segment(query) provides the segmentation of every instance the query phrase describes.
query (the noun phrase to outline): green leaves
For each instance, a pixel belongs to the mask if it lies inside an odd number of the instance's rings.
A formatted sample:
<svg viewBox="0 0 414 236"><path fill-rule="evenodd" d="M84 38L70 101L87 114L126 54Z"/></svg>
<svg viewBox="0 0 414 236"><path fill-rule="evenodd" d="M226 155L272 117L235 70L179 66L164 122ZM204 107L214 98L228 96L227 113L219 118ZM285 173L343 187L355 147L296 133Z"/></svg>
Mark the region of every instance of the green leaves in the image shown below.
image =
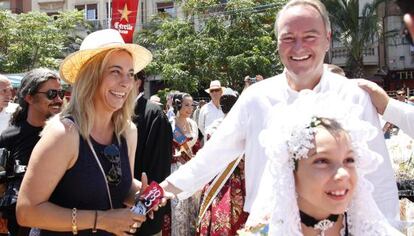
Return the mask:
<svg viewBox="0 0 414 236"><path fill-rule="evenodd" d="M49 16L45 13L37 12L31 12L17 15L13 14L9 11L0 11L0 71L8 73L19 72L30 70L36 67L47 67L57 69L59 64L59 58L64 58L65 54L69 53L74 50L70 50L71 46L77 39L74 29L79 26L85 26L85 24L82 12L75 11L62 13L54 17Z"/></svg>
<svg viewBox="0 0 414 236"><path fill-rule="evenodd" d="M144 31L137 34L136 41L140 44L151 49L154 55L154 60L146 70L148 74L158 75L173 89L191 93L204 93L201 88L206 88L211 80L220 80L224 86L228 86L241 91L243 86L243 80L246 75L262 74L265 78L274 75L282 69L276 54L276 41L273 30L274 19L277 9L284 3L266 0L261 2L249 0L231 0L225 5L218 2L194 0L186 2L185 8L189 14L185 20L155 18Z"/></svg>

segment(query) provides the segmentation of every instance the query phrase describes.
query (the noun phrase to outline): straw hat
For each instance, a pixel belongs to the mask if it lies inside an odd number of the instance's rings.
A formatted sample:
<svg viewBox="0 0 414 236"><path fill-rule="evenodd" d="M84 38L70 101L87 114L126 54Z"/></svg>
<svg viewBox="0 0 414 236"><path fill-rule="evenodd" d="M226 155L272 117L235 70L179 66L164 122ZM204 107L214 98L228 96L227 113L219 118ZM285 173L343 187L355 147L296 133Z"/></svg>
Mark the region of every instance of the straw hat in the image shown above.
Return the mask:
<svg viewBox="0 0 414 236"><path fill-rule="evenodd" d="M204 91L208 92L206 93L210 93L210 90L221 89L223 92L223 87L221 87L221 84L219 80L214 80L210 82L210 87Z"/></svg>
<svg viewBox="0 0 414 236"><path fill-rule="evenodd" d="M131 53L134 62L134 73L138 72L147 66L152 61L152 55L150 51L138 45L125 43L119 32L113 29L106 29L91 33L84 39L80 47L80 50L67 56L60 66L60 74L62 79L68 83L72 84L76 81L78 73L83 65L90 59L101 52L111 49L119 48L124 49Z"/></svg>

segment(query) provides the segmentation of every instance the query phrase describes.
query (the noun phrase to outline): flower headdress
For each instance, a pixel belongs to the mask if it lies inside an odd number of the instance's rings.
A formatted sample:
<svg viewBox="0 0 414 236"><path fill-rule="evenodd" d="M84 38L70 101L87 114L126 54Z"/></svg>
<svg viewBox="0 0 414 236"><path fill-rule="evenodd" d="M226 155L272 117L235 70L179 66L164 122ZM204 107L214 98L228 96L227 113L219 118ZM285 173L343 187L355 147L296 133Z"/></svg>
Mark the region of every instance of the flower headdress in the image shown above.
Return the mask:
<svg viewBox="0 0 414 236"><path fill-rule="evenodd" d="M269 223L269 235L283 235L298 236L302 235L299 213L296 197L295 183L293 171L294 167L293 162L302 158L307 158L308 151L314 147L313 141L315 132L314 128L319 125L318 117L323 118L328 118L336 120L348 134L351 140L351 144L356 157L355 163L358 180L354 195L347 212L350 234L355 235L387 235L388 224L385 218L379 210L372 197L373 185L364 177L368 173L374 171L382 161L382 157L368 148L367 142L375 137L377 131L372 125L358 118L362 113L362 107L354 104L347 103L337 98L336 94L331 93L317 94L310 90L306 90L299 93L298 97L292 104L280 103L273 108L271 117L266 129L262 131L259 137L261 144L265 149L268 160L260 185L258 195L253 205L252 210L246 225L251 226L263 223Z"/></svg>

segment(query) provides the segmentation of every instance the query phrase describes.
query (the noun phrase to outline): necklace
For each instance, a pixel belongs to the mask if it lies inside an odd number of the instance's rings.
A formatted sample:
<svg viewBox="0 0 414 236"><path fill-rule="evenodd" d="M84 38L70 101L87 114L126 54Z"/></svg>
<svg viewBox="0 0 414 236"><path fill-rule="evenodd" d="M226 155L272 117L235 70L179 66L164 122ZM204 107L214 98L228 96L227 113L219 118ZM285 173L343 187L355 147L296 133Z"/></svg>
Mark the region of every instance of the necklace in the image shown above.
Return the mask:
<svg viewBox="0 0 414 236"><path fill-rule="evenodd" d="M187 122L185 119L184 124L181 124L181 121L180 123L177 117L176 120L176 124L180 127L183 132L187 132Z"/></svg>
<svg viewBox="0 0 414 236"><path fill-rule="evenodd" d="M311 227L315 229L315 230L319 230L321 231L320 236L324 236L325 235L325 231L332 227L334 224L338 219L339 215L331 215L327 218L326 219L318 220L307 214L301 211L300 210L300 214L301 222L307 226L307 227Z"/></svg>

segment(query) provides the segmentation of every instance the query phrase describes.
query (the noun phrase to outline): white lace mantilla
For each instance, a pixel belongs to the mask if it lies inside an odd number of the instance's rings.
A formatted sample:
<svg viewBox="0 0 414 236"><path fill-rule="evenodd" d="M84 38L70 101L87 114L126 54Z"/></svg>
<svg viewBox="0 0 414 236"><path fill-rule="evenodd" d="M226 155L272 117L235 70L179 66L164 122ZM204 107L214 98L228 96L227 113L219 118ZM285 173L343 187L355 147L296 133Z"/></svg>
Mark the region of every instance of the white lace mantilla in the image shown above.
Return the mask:
<svg viewBox="0 0 414 236"><path fill-rule="evenodd" d="M353 198L347 211L348 217L348 228L351 236L371 236L402 235L390 226L378 208L372 196L373 186L364 176L375 170L382 161L382 157L368 148L367 142L375 137L376 129L370 124L358 118L362 110L360 106L343 102L334 93L317 94L309 90L301 92L293 104L279 104L274 107L271 121L267 127L259 136L260 142L265 148L269 160L265 169L258 194L246 225L253 226L263 223L269 225L268 235L277 236L283 235L296 236L302 236L299 212L296 197L295 185L291 154L292 146L302 154L310 148L301 149L301 145L309 143L302 138L307 136L294 135L292 140L292 134L302 132L297 127L305 127L310 124L313 116L334 119L350 134L353 149L356 154L356 168L358 180Z"/></svg>

